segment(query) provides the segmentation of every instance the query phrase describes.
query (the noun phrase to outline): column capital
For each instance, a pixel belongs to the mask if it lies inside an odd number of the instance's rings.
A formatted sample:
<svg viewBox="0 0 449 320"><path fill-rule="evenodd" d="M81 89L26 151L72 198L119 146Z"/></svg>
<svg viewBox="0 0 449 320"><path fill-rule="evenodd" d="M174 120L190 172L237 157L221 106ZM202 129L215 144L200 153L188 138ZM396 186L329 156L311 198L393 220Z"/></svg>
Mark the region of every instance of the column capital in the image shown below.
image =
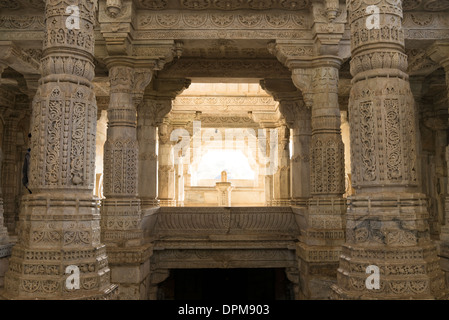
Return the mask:
<svg viewBox="0 0 449 320"><path fill-rule="evenodd" d="M309 61L308 64L301 64L292 69L292 79L295 86L301 90L307 107L311 107L313 103L314 85L319 81L324 81L333 79L336 87L338 83L338 73L330 69L339 70L342 62L342 59L336 56L320 56ZM326 77L321 76L323 71L325 73ZM330 70L326 70L327 67Z"/></svg>
<svg viewBox="0 0 449 320"><path fill-rule="evenodd" d="M142 120L146 124L152 125L152 126L156 127L160 126L163 122L164 118L172 109L172 99L150 99L147 97L145 97L142 103L138 106L137 110L138 116L138 123L142 123Z"/></svg>

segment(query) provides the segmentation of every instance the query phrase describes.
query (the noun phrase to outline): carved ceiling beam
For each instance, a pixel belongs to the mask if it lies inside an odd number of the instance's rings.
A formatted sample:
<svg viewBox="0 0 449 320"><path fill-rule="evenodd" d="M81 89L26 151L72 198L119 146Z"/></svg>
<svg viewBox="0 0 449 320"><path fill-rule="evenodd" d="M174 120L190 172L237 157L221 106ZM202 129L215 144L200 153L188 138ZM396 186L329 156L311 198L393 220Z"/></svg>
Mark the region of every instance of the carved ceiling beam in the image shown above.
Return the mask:
<svg viewBox="0 0 449 320"><path fill-rule="evenodd" d="M167 79L159 78L154 78L150 85L146 88L145 92L145 96L152 99L168 99L173 100L186 89L190 86L192 80L184 78L165 78Z"/></svg>
<svg viewBox="0 0 449 320"><path fill-rule="evenodd" d="M0 41L0 61L2 65L6 65L12 68L18 72L24 75L40 75L40 62L28 53L23 50L12 41Z"/></svg>
<svg viewBox="0 0 449 320"><path fill-rule="evenodd" d="M433 61L429 56L425 49L411 49L406 51L408 58L408 68L407 73L411 76L426 76L430 74L440 67L437 62Z"/></svg>
<svg viewBox="0 0 449 320"><path fill-rule="evenodd" d="M275 109L277 110L275 112L271 112L255 111L251 112L251 118L255 122L259 123L262 129L263 128L275 128L279 126L283 121L284 119L279 109Z"/></svg>

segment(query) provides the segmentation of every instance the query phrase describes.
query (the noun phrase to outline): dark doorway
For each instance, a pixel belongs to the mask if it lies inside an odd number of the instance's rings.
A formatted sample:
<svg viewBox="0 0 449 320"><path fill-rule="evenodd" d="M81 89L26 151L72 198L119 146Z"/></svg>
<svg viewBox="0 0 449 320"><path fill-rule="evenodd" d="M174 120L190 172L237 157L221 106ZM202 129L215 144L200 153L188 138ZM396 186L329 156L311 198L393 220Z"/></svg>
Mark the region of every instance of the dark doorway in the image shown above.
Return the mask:
<svg viewBox="0 0 449 320"><path fill-rule="evenodd" d="M187 300L287 300L292 299L291 292L291 285L285 275L285 269L262 269L177 269L171 270L170 277L159 287L159 298L164 299Z"/></svg>

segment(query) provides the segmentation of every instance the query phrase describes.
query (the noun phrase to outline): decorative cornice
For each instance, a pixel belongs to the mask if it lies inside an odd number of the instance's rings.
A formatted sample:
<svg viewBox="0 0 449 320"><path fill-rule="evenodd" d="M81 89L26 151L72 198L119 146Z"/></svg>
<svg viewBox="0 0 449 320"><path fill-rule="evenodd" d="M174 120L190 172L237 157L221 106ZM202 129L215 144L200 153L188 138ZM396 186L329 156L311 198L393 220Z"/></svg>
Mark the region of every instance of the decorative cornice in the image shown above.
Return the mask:
<svg viewBox="0 0 449 320"><path fill-rule="evenodd" d="M181 0L177 1L159 0L155 1L143 0L136 0L135 2L137 7L142 9L157 10L161 10L180 9L198 12L206 10L215 10L232 11L236 10L249 9L252 11L276 9L294 11L306 10L310 6L311 0L275 0L277 1L269 0L248 1L236 0Z"/></svg>

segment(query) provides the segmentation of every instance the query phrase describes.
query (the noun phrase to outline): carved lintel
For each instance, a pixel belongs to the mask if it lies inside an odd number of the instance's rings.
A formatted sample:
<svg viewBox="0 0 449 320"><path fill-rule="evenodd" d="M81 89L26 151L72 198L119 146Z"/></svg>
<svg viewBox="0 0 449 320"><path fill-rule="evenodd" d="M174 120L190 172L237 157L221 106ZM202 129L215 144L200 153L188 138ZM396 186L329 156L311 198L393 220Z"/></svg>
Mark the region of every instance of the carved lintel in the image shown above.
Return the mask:
<svg viewBox="0 0 449 320"><path fill-rule="evenodd" d="M167 79L155 78L145 91L145 96L149 98L161 99L169 99L173 100L186 89L190 86L192 80L184 78L173 78Z"/></svg>
<svg viewBox="0 0 449 320"><path fill-rule="evenodd" d="M0 41L0 60L5 64L6 64L20 73L27 74L40 74L40 62L37 60L30 54L26 52L19 47L12 41Z"/></svg>

